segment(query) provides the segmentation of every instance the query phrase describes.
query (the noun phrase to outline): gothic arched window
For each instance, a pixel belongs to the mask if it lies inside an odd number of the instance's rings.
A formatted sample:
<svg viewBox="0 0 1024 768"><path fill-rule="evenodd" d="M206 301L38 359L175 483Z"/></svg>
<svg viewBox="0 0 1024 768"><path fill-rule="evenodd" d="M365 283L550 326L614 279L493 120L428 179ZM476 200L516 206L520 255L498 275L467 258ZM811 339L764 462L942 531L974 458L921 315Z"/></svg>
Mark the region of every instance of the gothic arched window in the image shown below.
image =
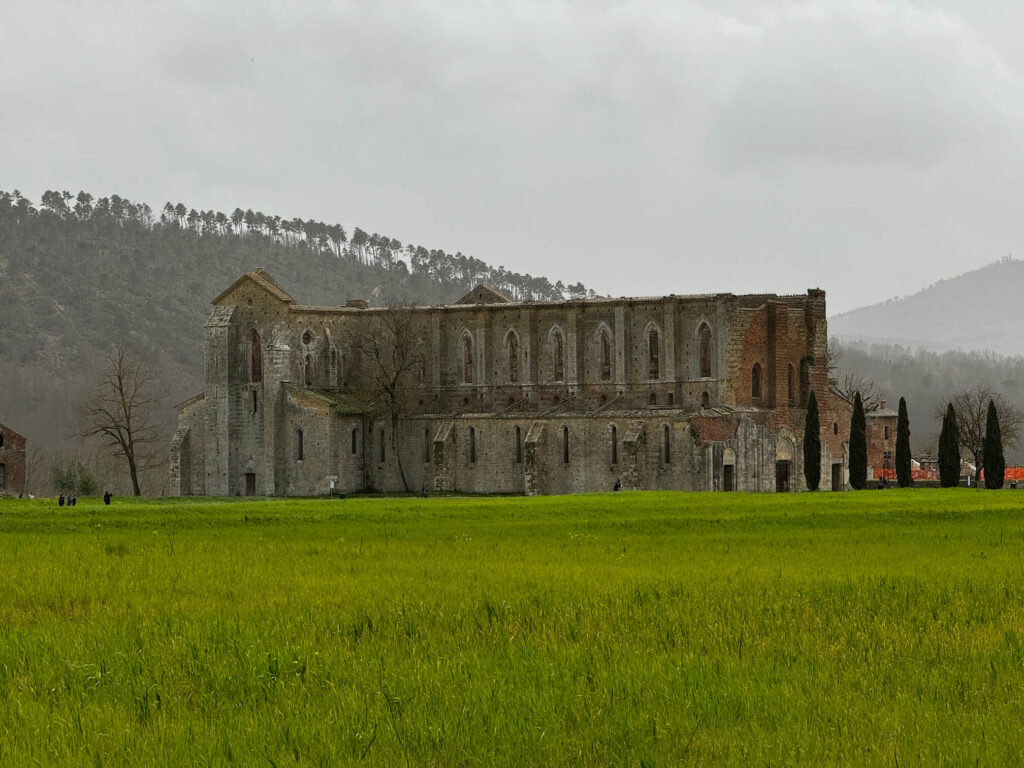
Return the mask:
<svg viewBox="0 0 1024 768"><path fill-rule="evenodd" d="M712 376L711 353L711 331L707 324L703 323L700 328L699 333L699 377L704 378L708 378Z"/></svg>
<svg viewBox="0 0 1024 768"><path fill-rule="evenodd" d="M560 331L556 330L552 336L551 345L553 380L561 382L564 378L564 356L563 339Z"/></svg>
<svg viewBox="0 0 1024 768"><path fill-rule="evenodd" d="M602 329L599 338L599 375L601 381L611 381L611 346L610 335L606 329Z"/></svg>
<svg viewBox="0 0 1024 768"><path fill-rule="evenodd" d="M462 382L466 384L473 384L473 353L471 336L467 333L462 336Z"/></svg>
<svg viewBox="0 0 1024 768"><path fill-rule="evenodd" d="M759 399L762 395L762 384L761 377L762 370L759 363L755 363L751 371L751 397L754 399Z"/></svg>
<svg viewBox="0 0 1024 768"><path fill-rule="evenodd" d="M248 335L249 359L249 380L253 383L257 383L262 381L262 363L261 344L260 337L257 331L253 328Z"/></svg>
<svg viewBox="0 0 1024 768"><path fill-rule="evenodd" d="M651 328L648 335L648 378L653 380L659 378L660 374L660 344L659 335L657 329Z"/></svg>
<svg viewBox="0 0 1024 768"><path fill-rule="evenodd" d="M507 356L507 370L508 374L507 378L509 383L514 383L518 382L519 346L519 341L517 336L514 332L510 332L507 336L506 342Z"/></svg>

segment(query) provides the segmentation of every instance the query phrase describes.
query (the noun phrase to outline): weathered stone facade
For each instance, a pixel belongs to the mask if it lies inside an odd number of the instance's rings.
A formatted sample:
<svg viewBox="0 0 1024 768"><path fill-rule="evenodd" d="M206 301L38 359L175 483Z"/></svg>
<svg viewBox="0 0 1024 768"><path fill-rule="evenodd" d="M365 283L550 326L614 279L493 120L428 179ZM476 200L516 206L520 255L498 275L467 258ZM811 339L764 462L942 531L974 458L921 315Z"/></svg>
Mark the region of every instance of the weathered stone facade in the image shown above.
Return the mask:
<svg viewBox="0 0 1024 768"><path fill-rule="evenodd" d="M0 495L21 495L25 492L26 472L26 438L7 426L0 424Z"/></svg>
<svg viewBox="0 0 1024 768"><path fill-rule="evenodd" d="M826 358L827 336L824 291L792 296L727 294L579 300L558 303L512 302L484 284L453 305L371 309L361 300L334 307L299 306L265 271L257 270L244 276L217 298L205 328L206 392L179 405L179 426L172 444L171 491L183 495L315 495L336 491L429 489L489 493L565 493L611 489L617 479L625 488L766 491L803 489L802 438L807 395L816 392L822 428L822 488L845 487L850 405L829 388ZM394 427L376 382L379 377L366 337L401 320L413 339L417 362L405 374ZM869 430L881 429L888 419L870 419Z"/></svg>

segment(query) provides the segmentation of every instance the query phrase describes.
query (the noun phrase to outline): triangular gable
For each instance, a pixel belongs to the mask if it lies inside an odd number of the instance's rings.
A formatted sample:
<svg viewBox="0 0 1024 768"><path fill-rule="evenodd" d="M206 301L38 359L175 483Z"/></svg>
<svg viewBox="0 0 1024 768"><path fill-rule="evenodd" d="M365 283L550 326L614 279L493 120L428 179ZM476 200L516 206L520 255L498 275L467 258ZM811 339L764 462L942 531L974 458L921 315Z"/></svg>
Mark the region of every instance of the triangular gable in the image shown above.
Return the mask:
<svg viewBox="0 0 1024 768"><path fill-rule="evenodd" d="M274 279L263 268L258 268L243 275L211 302L214 306L220 304L245 281L251 281L275 298L286 304L295 304L294 299L276 283Z"/></svg>
<svg viewBox="0 0 1024 768"><path fill-rule="evenodd" d="M12 428L0 422L0 429L2 429L9 434L13 436L19 437L23 440L26 440L25 436L18 432Z"/></svg>
<svg viewBox="0 0 1024 768"><path fill-rule="evenodd" d="M484 282L482 282L475 288L454 303L460 305L471 304L488 304L511 303L510 299L496 289Z"/></svg>

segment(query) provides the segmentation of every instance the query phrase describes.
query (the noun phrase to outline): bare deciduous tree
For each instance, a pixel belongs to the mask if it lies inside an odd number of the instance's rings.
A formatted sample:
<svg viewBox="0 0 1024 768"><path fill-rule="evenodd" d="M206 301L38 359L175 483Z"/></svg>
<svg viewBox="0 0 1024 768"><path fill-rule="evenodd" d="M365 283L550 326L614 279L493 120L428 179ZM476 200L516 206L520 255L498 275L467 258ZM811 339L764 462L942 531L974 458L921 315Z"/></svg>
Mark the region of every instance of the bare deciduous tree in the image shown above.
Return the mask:
<svg viewBox="0 0 1024 768"><path fill-rule="evenodd" d="M860 392L864 411L869 413L880 408L882 401L882 393L874 381L848 368L841 367L840 362L843 355L843 348L841 342L835 337L829 337L827 351L827 366L830 380L832 380L834 390L845 399L852 403L857 392Z"/></svg>
<svg viewBox="0 0 1024 768"><path fill-rule="evenodd" d="M134 495L141 496L138 473L159 466L159 448L164 441L154 417L163 397L158 385L158 378L154 371L118 348L111 356L108 370L97 383L90 398L81 408L81 419L84 426L79 434L83 437L99 437L114 456L123 457L127 463Z"/></svg>
<svg viewBox="0 0 1024 768"><path fill-rule="evenodd" d="M975 484L979 483L982 464L982 457L989 400L993 401L997 409L1004 446L1014 446L1018 443L1024 423L1024 412L1011 403L1002 395L986 385L979 384L956 391L950 400L956 416L960 446L963 451L973 456ZM939 411L945 412L944 405Z"/></svg>
<svg viewBox="0 0 1024 768"><path fill-rule="evenodd" d="M419 383L416 378L423 373L425 361L424 335L418 313L411 311L412 305L396 303L388 306L387 311L374 311L364 318L353 340L353 347L361 356L368 379L364 383L364 394L369 406L385 412L390 422L390 443L405 491L410 490L398 448L397 435L399 422L406 412L412 387Z"/></svg>
<svg viewBox="0 0 1024 768"><path fill-rule="evenodd" d="M834 385L835 390L846 399L852 402L856 393L860 393L864 412L869 413L879 409L882 402L881 391L873 381L853 371L846 370L841 372L841 376L837 379Z"/></svg>

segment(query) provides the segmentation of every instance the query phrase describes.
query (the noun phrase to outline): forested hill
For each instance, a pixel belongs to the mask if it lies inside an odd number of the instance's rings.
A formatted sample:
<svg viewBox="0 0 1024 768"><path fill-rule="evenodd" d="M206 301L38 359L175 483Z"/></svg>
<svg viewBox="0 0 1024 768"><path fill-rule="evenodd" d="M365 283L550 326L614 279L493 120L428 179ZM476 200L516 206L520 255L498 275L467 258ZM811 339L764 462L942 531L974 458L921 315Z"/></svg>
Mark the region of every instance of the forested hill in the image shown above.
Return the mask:
<svg viewBox="0 0 1024 768"><path fill-rule="evenodd" d="M842 338L876 342L896 343L913 348L922 347L935 351L960 350L969 352L987 350L1010 355L1024 354L1024 275L1024 261L1005 258L990 265L934 284L926 289L912 295L848 312L829 319L829 332Z"/></svg>
<svg viewBox="0 0 1024 768"><path fill-rule="evenodd" d="M212 298L246 271L263 266L302 304L338 304L356 296L380 305L392 300L432 303L454 301L482 279L517 299L556 299L593 295L580 284L568 286L494 267L462 254L403 243L395 238L312 220L291 219L238 208L232 212L202 211L169 202L160 211L115 195L99 198L87 193L46 192L37 204L16 192L0 192L0 421L26 434L33 442L62 451L66 435L76 430L74 411L116 344L158 364L168 385L168 403L202 389L202 328ZM169 405L164 419L173 417Z"/></svg>

